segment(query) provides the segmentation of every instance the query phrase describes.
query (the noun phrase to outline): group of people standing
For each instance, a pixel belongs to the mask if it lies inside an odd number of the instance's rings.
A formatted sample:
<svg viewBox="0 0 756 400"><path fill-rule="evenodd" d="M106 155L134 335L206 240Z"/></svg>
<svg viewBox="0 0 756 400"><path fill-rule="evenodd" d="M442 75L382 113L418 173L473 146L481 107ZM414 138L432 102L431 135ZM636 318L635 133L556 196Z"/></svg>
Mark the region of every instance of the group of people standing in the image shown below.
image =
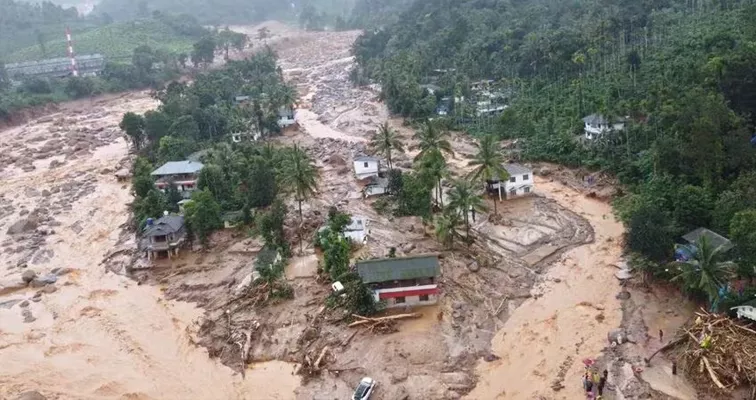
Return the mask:
<svg viewBox="0 0 756 400"><path fill-rule="evenodd" d="M603 393L608 377L608 372L606 368L600 376L597 371L593 371L587 367L583 379L583 386L586 393L586 397L589 399L602 399Z"/></svg>

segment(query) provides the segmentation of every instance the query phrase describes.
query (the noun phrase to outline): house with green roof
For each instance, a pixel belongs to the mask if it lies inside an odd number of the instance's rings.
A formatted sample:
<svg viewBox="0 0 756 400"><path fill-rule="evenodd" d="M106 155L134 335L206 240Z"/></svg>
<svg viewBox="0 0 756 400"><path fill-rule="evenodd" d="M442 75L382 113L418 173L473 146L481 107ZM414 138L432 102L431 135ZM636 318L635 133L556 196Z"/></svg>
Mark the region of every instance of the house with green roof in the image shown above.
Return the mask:
<svg viewBox="0 0 756 400"><path fill-rule="evenodd" d="M417 255L417 256L363 260L356 263L357 271L363 282L371 288L375 301L385 301L387 308L435 304L438 299L439 290L437 281L440 274L440 267L437 255Z"/></svg>

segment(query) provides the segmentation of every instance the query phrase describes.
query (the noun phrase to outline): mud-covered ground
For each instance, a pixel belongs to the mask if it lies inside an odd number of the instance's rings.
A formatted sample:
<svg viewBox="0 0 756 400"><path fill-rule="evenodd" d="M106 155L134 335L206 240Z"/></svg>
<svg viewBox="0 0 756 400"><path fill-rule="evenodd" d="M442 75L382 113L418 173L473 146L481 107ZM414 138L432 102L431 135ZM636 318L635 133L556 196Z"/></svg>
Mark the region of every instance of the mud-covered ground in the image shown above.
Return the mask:
<svg viewBox="0 0 756 400"><path fill-rule="evenodd" d="M268 24L274 36L264 41L278 51L284 75L300 89L299 128L286 132L277 142L306 146L322 173L317 197L304 205L305 230L312 235L331 206L370 219L370 239L353 257L382 257L394 246L399 254L440 253L442 258L441 299L436 306L418 309L423 318L399 322L397 332L383 335L348 327L323 306L330 286L316 279L318 256L309 244L288 263L286 275L294 289L294 299L260 304L237 294L236 287L250 272L261 242L238 230L224 230L213 237L213 247L207 252L184 251L180 258L148 270L130 262L134 241L124 231L130 197L128 183L117 182L112 172L128 164L127 147L116 125L125 111L143 112L157 106L147 93L135 93L62 108L61 112L0 132L0 247L4 255L0 267L0 356L9 362L0 363L0 399L31 389L59 399L120 398L143 399L346 399L362 376L372 376L380 383L373 398L484 399L570 399L578 397L582 358L597 357L606 346L606 333L624 324L614 266L620 259L622 229L607 204L584 195L593 190L551 166L535 170L551 173L538 179L535 196L498 204L500 219L479 214L473 229L480 240L471 248L445 252L418 218L399 218L378 214L362 196L352 173L352 157L368 150L365 143L389 114L373 90L351 87L347 77L353 61L348 51L359 32L302 33L277 24ZM475 150L472 138L454 133L451 172L460 177L470 169L466 162ZM321 375L302 380L292 372L305 357L315 358L328 345ZM647 386L617 385L616 398L633 398L649 391ZM251 332L251 365L244 368L239 360L245 332ZM395 165L410 168L414 150L395 158ZM412 149L411 131L390 120ZM624 362L610 368L619 383ZM633 296L639 306L656 299ZM107 271L136 271L127 277ZM636 325L639 335L645 335L645 324ZM552 389L554 381L564 382L564 388ZM242 28L254 37L257 28Z"/></svg>

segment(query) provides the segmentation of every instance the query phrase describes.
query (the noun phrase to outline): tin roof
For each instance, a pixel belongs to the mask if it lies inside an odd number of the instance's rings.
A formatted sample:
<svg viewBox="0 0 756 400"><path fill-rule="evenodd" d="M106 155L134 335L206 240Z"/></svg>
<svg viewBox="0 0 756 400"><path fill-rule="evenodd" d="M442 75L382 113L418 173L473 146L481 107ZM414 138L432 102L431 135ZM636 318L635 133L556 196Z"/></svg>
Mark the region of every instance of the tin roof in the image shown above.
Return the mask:
<svg viewBox="0 0 756 400"><path fill-rule="evenodd" d="M199 162L195 161L173 161L166 163L151 173L152 176L163 176L167 175L188 174L197 173L203 168L203 164Z"/></svg>
<svg viewBox="0 0 756 400"><path fill-rule="evenodd" d="M504 165L504 169L508 172L510 176L520 175L524 174L528 174L532 172L532 170L531 169L519 164L513 163L509 163Z"/></svg>
<svg viewBox="0 0 756 400"><path fill-rule="evenodd" d="M172 215L168 215L160 218L151 225L146 226L143 235L144 237L161 236L177 232L184 226L184 219L182 216Z"/></svg>
<svg viewBox="0 0 756 400"><path fill-rule="evenodd" d="M440 274L439 261L437 255L420 255L408 257L365 260L356 263L357 271L364 283L375 283L393 281L435 277Z"/></svg>
<svg viewBox="0 0 756 400"><path fill-rule="evenodd" d="M696 244L701 237L706 237L713 247L716 248L722 246L724 251L730 250L733 246L730 240L725 237L718 234L717 233L705 228L699 228L683 236L683 240L684 239L691 244Z"/></svg>

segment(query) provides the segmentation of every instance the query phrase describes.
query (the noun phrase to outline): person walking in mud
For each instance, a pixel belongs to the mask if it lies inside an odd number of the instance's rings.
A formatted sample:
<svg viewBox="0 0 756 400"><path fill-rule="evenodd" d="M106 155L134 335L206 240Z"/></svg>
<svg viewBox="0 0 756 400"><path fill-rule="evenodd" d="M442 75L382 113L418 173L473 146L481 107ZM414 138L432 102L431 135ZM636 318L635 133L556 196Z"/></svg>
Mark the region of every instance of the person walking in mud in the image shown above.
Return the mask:
<svg viewBox="0 0 756 400"><path fill-rule="evenodd" d="M600 378L597 387L597 395L598 393L597 400L602 399L603 393L603 391L607 382L608 376L608 371L605 369L603 372L603 374Z"/></svg>
<svg viewBox="0 0 756 400"><path fill-rule="evenodd" d="M659 329L659 336L660 342L663 342L663 330L661 329Z"/></svg>

